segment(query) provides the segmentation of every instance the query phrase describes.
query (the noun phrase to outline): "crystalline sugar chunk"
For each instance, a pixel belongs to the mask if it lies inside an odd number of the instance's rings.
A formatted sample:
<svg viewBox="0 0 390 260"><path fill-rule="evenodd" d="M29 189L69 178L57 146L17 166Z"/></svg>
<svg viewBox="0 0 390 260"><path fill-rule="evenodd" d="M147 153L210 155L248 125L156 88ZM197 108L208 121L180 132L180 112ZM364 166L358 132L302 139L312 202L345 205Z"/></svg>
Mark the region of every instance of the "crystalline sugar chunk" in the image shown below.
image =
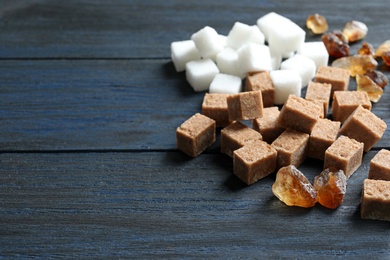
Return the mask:
<svg viewBox="0 0 390 260"><path fill-rule="evenodd" d="M390 40L387 40L384 42L376 49L375 54L376 57L382 57L382 54L385 52L390 51Z"/></svg>
<svg viewBox="0 0 390 260"><path fill-rule="evenodd" d="M206 26L192 35L191 38L194 42L200 54L204 59L210 58L214 60L215 60L217 53L221 51L224 47L221 38L215 29L211 27L207 26Z"/></svg>
<svg viewBox="0 0 390 260"><path fill-rule="evenodd" d="M336 59L332 63L332 67L334 67L346 69L350 71L350 75L353 77L357 75L358 74L364 74L375 69L378 64L378 62L370 55L355 55L353 56L344 57Z"/></svg>
<svg viewBox="0 0 390 260"><path fill-rule="evenodd" d="M199 51L197 49L194 42L191 40L187 40L183 41L171 42L171 57L174 65L177 72L180 72L185 70L185 66L187 62L200 59Z"/></svg>
<svg viewBox="0 0 390 260"><path fill-rule="evenodd" d="M269 37L272 31L273 31L276 24L291 22L291 20L285 17L274 12L271 12L261 17L257 20L257 24L261 31L264 35L266 41L269 41Z"/></svg>
<svg viewBox="0 0 390 260"><path fill-rule="evenodd" d="M357 91L363 91L367 92L370 101L377 103L379 100L383 94L383 89L373 81L370 77L366 75L358 74L356 77L357 87Z"/></svg>
<svg viewBox="0 0 390 260"><path fill-rule="evenodd" d="M316 66L316 68L318 68L322 66L328 66L329 56L327 49L322 41L318 41L316 42L305 42L298 51L297 53L309 58L315 62Z"/></svg>
<svg viewBox="0 0 390 260"><path fill-rule="evenodd" d="M186 64L186 78L189 83L193 88L197 92L208 90L211 83L214 78L219 72L218 68L214 62L210 59L204 59L196 61L191 61Z"/></svg>
<svg viewBox="0 0 390 260"><path fill-rule="evenodd" d="M249 72L264 70L271 70L272 68L271 58L270 51L268 46L253 43L249 43L241 47L238 51L239 65L241 76L244 77Z"/></svg>
<svg viewBox="0 0 390 260"><path fill-rule="evenodd" d="M338 30L334 30L336 31L325 33L327 34L323 34L321 38L326 47L327 50L330 56L337 58L348 56L349 56L350 52L350 47L348 43L348 41L342 33L342 32Z"/></svg>
<svg viewBox="0 0 390 260"><path fill-rule="evenodd" d="M343 170L333 171L329 169L325 169L321 174L315 177L314 182L314 187L317 191L317 198L319 203L324 206L332 209L336 208L342 204L346 192L347 184L347 180Z"/></svg>
<svg viewBox="0 0 390 260"><path fill-rule="evenodd" d="M235 76L226 74L221 74L221 73L216 75L210 85L209 91L210 93L231 94L235 94L241 92L242 86L242 82L240 77Z"/></svg>
<svg viewBox="0 0 390 260"><path fill-rule="evenodd" d="M362 22L361 22L353 20L348 22L345 24L342 34L347 38L348 42L354 42L362 39L366 36L368 31L368 27Z"/></svg>
<svg viewBox="0 0 390 260"><path fill-rule="evenodd" d="M306 22L306 26L315 34L321 34L327 31L328 29L328 25L327 21L325 17L317 13L308 16Z"/></svg>
<svg viewBox="0 0 390 260"><path fill-rule="evenodd" d="M313 60L310 59L302 55L298 54L297 54L286 60L281 63L281 68L282 70L289 69L298 71L299 75L301 76L302 82L302 87L307 86L308 84L314 76L316 71L316 66Z"/></svg>
<svg viewBox="0 0 390 260"><path fill-rule="evenodd" d="M295 206L307 208L312 207L316 204L317 200L317 193L313 186L307 179L302 172L300 172L294 165L288 165L290 166L283 167L277 172L276 176L276 180L272 186L272 190L275 196L277 197L288 206Z"/></svg>
<svg viewBox="0 0 390 260"><path fill-rule="evenodd" d="M238 56L238 52L231 48L225 48L225 49L218 53L216 58L216 62L219 69L221 73L229 74L232 75L241 76L240 71L239 73Z"/></svg>
<svg viewBox="0 0 390 260"><path fill-rule="evenodd" d="M258 26L252 26L239 22L235 22L227 37L227 43L228 47L238 50L237 49L250 42L256 43L259 44L264 44L264 36L261 32Z"/></svg>
<svg viewBox="0 0 390 260"><path fill-rule="evenodd" d="M300 96L301 94L302 78L296 70L275 70L270 72L271 79L275 89L275 104L280 105L284 104L290 94L297 95L295 96Z"/></svg>

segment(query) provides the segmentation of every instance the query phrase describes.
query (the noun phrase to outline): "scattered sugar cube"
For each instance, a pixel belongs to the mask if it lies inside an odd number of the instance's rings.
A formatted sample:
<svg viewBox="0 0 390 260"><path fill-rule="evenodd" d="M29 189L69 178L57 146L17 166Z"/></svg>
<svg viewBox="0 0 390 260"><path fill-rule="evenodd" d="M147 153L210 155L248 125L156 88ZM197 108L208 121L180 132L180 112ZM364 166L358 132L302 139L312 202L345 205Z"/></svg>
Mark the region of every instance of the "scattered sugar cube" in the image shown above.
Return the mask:
<svg viewBox="0 0 390 260"><path fill-rule="evenodd" d="M230 94L222 94L216 93L208 94L210 93L205 93L205 94L202 105L202 114L216 121L216 126L219 127L224 127L228 126L231 122L229 118L228 112L227 97Z"/></svg>
<svg viewBox="0 0 390 260"><path fill-rule="evenodd" d="M218 53L216 58L216 62L219 69L221 73L223 73L237 76L241 76L240 71L239 73L238 55L237 51L231 48L225 48L225 49Z"/></svg>
<svg viewBox="0 0 390 260"><path fill-rule="evenodd" d="M322 66L328 66L329 56L327 49L322 41L317 41L319 42L304 42L298 51L298 54L300 54L309 58L315 62L316 66L317 69Z"/></svg>
<svg viewBox="0 0 390 260"><path fill-rule="evenodd" d="M307 157L308 153L309 141L309 134L304 133L291 129L287 129L273 141L271 145L273 147L277 150L277 169L281 169L279 168L290 165L294 165L295 167L299 167L304 161Z"/></svg>
<svg viewBox="0 0 390 260"><path fill-rule="evenodd" d="M194 42L191 40L187 40L183 41L171 42L171 57L174 65L177 72L181 72L185 70L185 66L187 62L200 59L200 55L199 52L196 47Z"/></svg>
<svg viewBox="0 0 390 260"><path fill-rule="evenodd" d="M285 23L287 22L291 22L291 20L285 17L274 12L271 12L261 17L257 20L257 24L261 31L264 35L266 41L270 41L269 40L270 35L274 28L275 24Z"/></svg>
<svg viewBox="0 0 390 260"><path fill-rule="evenodd" d="M232 94L240 93L242 89L242 83L241 78L236 76L221 73L216 75L210 85L209 92L211 93Z"/></svg>
<svg viewBox="0 0 390 260"><path fill-rule="evenodd" d="M252 72L262 70L272 70L272 67L270 51L268 46L253 43L249 43L241 47L238 51L239 63L240 73L243 78L248 72Z"/></svg>
<svg viewBox="0 0 390 260"><path fill-rule="evenodd" d="M272 106L274 107L268 107L263 109L263 116L252 120L252 128L257 131L261 133L262 136L264 141L270 144L282 133L285 129L278 124L278 118L280 114L279 108L276 106Z"/></svg>
<svg viewBox="0 0 390 260"><path fill-rule="evenodd" d="M310 59L302 55L298 54L297 54L289 58L281 63L281 68L282 70L289 69L297 70L301 77L302 81L302 87L304 87L308 85L308 84L312 79L315 75L316 71L316 66L314 62Z"/></svg>
<svg viewBox="0 0 390 260"><path fill-rule="evenodd" d="M390 181L379 180L365 179L363 185L360 213L362 219L372 219L377 220L390 221Z"/></svg>
<svg viewBox="0 0 390 260"><path fill-rule="evenodd" d="M339 169L343 170L345 174L347 179L358 169L362 162L363 150L364 144L357 141L346 136L341 135L337 139L330 147L328 147L325 153L323 169L332 168Z"/></svg>
<svg viewBox="0 0 390 260"><path fill-rule="evenodd" d="M333 97L332 109L331 109L333 120L338 121L344 123L346 119L350 116L359 105L371 111L372 105L368 96L367 92L363 91L335 91Z"/></svg>
<svg viewBox="0 0 390 260"><path fill-rule="evenodd" d="M333 96L334 91L344 91L348 89L348 87L350 79L350 74L349 70L341 68L334 67L328 66L320 66L322 67L318 67L314 80L316 82L325 83L329 83L332 87L331 92L331 96Z"/></svg>
<svg viewBox="0 0 390 260"><path fill-rule="evenodd" d="M244 45L251 42L254 43L260 44L264 44L264 36L261 32L258 26L252 26L239 22L235 22L227 37L227 45L232 48L237 50L238 49Z"/></svg>
<svg viewBox="0 0 390 260"><path fill-rule="evenodd" d="M177 128L176 133L176 140L177 148L188 155L192 157L196 157L197 156L213 143L215 142L216 138L216 125L215 121L211 119L206 116L197 113L185 121L182 125Z"/></svg>
<svg viewBox="0 0 390 260"><path fill-rule="evenodd" d="M246 91L256 91L260 90L262 95L263 102L263 106L265 107L269 107L273 106L275 97L275 92L273 84L270 75L268 71L264 70L265 71L262 71L247 73L246 81L245 88L246 86Z"/></svg>
<svg viewBox="0 0 390 260"><path fill-rule="evenodd" d="M373 158L370 162L370 166L368 178L371 179L390 181L390 151L385 149L381 149Z"/></svg>
<svg viewBox="0 0 390 260"><path fill-rule="evenodd" d="M234 151L255 140L262 140L261 134L253 129L244 124L239 121L237 121L227 126L221 130L221 153L227 154L228 156L233 157L233 153Z"/></svg>
<svg viewBox="0 0 390 260"><path fill-rule="evenodd" d="M219 38L224 49L225 48L227 47L227 36L225 35L219 34Z"/></svg>
<svg viewBox="0 0 390 260"><path fill-rule="evenodd" d="M384 121L369 110L364 108L360 104L343 124L339 132L339 134L347 136L359 142L364 143L364 151L367 152L380 140L386 129L387 125Z"/></svg>
<svg viewBox="0 0 390 260"><path fill-rule="evenodd" d="M284 104L290 94L296 95L297 96L301 96L301 90L302 80L299 74L296 70L276 70L269 72L275 89L275 104L280 105Z"/></svg>
<svg viewBox="0 0 390 260"><path fill-rule="evenodd" d="M330 98L331 90L331 84L327 83L318 83L311 81L310 81L307 88L305 99L310 100L312 101L317 100L323 103L324 107L324 117L326 117L328 112Z"/></svg>
<svg viewBox="0 0 390 260"><path fill-rule="evenodd" d="M231 121L238 120L243 120L254 119L263 116L263 104L262 100L261 91L250 91L248 92L244 92L236 94L228 95L227 99L229 118Z"/></svg>
<svg viewBox="0 0 390 260"><path fill-rule="evenodd" d="M233 156L233 171L235 175L248 185L250 185L267 176L275 171L276 165L277 151L271 146L265 142L260 140L256 140L234 151Z"/></svg>
<svg viewBox="0 0 390 260"><path fill-rule="evenodd" d="M328 119L324 118L325 119L319 119L313 129L310 135L308 157L321 160L324 160L325 153L326 149L330 147L334 143L337 138L341 123L337 121L332 121Z"/></svg>
<svg viewBox="0 0 390 260"><path fill-rule="evenodd" d="M224 47L223 42L220 37L216 30L212 27L206 26L192 35L190 39L194 41L196 47L199 51L201 57L205 59L210 58L214 60L215 60L217 53L221 51Z"/></svg>
<svg viewBox="0 0 390 260"><path fill-rule="evenodd" d="M211 83L214 78L219 72L218 68L214 62L210 59L201 59L203 60L191 61L186 64L186 78L189 83L193 88L197 92L208 90Z"/></svg>
<svg viewBox="0 0 390 260"><path fill-rule="evenodd" d="M281 110L278 121L279 125L287 129L288 128L295 129L295 130L310 134L312 130L316 124L319 118L323 118L324 113L323 110L323 104L321 103L307 100L295 95L290 95Z"/></svg>

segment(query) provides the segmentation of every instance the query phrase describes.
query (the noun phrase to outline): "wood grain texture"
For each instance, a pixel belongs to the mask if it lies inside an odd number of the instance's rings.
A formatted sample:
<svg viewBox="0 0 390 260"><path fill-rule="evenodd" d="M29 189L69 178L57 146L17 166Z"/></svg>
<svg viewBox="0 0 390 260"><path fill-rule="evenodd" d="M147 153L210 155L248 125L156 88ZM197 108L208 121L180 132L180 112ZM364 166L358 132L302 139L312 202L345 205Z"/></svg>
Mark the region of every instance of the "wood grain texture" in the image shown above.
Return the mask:
<svg viewBox="0 0 390 260"><path fill-rule="evenodd" d="M175 150L175 129L185 120L200 110L204 93L195 93L186 81L184 73L176 73L170 58L170 42L188 39L193 33L207 25L226 35L236 20L253 25L260 16L272 11L282 14L304 28L307 15L318 12L327 17L331 29L341 29L348 20L355 19L366 23L370 27L366 40L376 46L388 39L389 28L385 19L390 11L387 1L319 1L244 0L240 1L119 0L105 1L79 0L2 0L0 6L0 258L162 258L288 258L299 259L319 257L325 259L341 257L379 259L389 258L389 222L360 220L359 207L362 184L368 173L369 162L380 148L390 149L390 133L388 129L373 150L364 155L362 167L349 179L347 194L343 205L336 210L328 210L318 205L311 209L287 207L273 196L271 186L275 178L274 174L249 187L240 182L232 173L232 159L219 153L219 140L199 157L192 159ZM373 112L390 125L390 91L388 86L381 101L373 105ZM322 161L308 160L300 168L311 181L322 170ZM305 29L307 42L321 39ZM379 70L390 76L389 68L380 63ZM359 42L351 46L353 54L360 47ZM353 79L349 89L354 89L356 85Z"/></svg>
<svg viewBox="0 0 390 260"><path fill-rule="evenodd" d="M368 175L368 167L361 167L349 180L346 198L342 206L335 210L328 210L319 205L309 209L287 207L273 196L271 188L275 175L270 176L248 187L233 176L231 159L223 154L203 155L193 160L179 152L148 153L110 153L54 154L50 153L32 154L1 154L0 175L1 216L0 231L0 255L25 257L29 256L44 257L69 256L80 257L129 257L140 258L157 256L170 257L213 257L229 258L254 257L281 258L286 257L301 258L346 256L353 257L384 257L390 254L388 239L389 223L385 222L361 220L359 214L360 193L363 180ZM311 181L320 169L316 161L310 161L301 169ZM364 166L376 154L371 152L364 156Z"/></svg>

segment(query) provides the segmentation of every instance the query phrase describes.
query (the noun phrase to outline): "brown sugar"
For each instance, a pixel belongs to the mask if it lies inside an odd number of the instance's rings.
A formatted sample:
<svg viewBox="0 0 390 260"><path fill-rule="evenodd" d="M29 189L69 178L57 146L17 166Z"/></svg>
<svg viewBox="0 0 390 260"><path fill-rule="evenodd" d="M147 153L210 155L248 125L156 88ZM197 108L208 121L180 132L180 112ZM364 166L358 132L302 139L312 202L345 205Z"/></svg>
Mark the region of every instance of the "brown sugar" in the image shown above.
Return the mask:
<svg viewBox="0 0 390 260"><path fill-rule="evenodd" d="M321 83L310 81L307 88L305 99L308 100L312 101L317 100L322 102L324 107L324 117L326 117L328 111L331 92L331 85L328 83Z"/></svg>
<svg viewBox="0 0 390 260"><path fill-rule="evenodd" d="M260 90L262 94L263 104L264 107L270 107L274 105L275 93L274 84L273 86L272 80L268 71L259 71L257 72L253 72L247 73L246 82L246 91L256 91Z"/></svg>
<svg viewBox="0 0 390 260"><path fill-rule="evenodd" d="M238 149L252 141L257 140L262 140L262 137L260 133L256 131L242 123L237 121L228 126L221 130L221 152L226 154L232 158L234 150Z"/></svg>
<svg viewBox="0 0 390 260"><path fill-rule="evenodd" d="M310 101L294 95L289 95L288 99L281 110L279 117L278 124L286 129L289 128L295 129L295 130L310 134L314 126L319 118L323 118L324 114L322 104L318 103L319 102Z"/></svg>
<svg viewBox="0 0 390 260"><path fill-rule="evenodd" d="M368 178L371 179L381 180L390 181L390 151L385 149L383 149L378 152L370 162L370 166Z"/></svg>
<svg viewBox="0 0 390 260"><path fill-rule="evenodd" d="M230 94L210 93L212 94L206 93L202 104L202 114L216 121L217 128L218 127L224 127L230 124L231 122L228 115L227 96Z"/></svg>
<svg viewBox="0 0 390 260"><path fill-rule="evenodd" d="M261 93L261 91L250 91L248 92L243 92L236 94L232 94L227 97L229 120L233 121L236 120L243 120L254 119L263 116L263 103Z"/></svg>
<svg viewBox="0 0 390 260"><path fill-rule="evenodd" d="M196 157L197 156L213 143L215 142L216 138L216 124L214 120L207 117L198 113L197 113L184 122L181 126L177 128L176 133L176 142L177 148L188 155L192 157Z"/></svg>
<svg viewBox="0 0 390 260"><path fill-rule="evenodd" d="M367 152L378 142L384 133L387 127L386 123L369 110L364 108L359 105L351 115L350 115L341 128L339 132L340 134L345 135L358 141L364 143L364 151Z"/></svg>
<svg viewBox="0 0 390 260"><path fill-rule="evenodd" d="M260 140L256 140L234 151L233 156L233 164L234 174L247 184L250 185L267 176L275 171L277 154L276 150L271 146L265 142Z"/></svg>
<svg viewBox="0 0 390 260"><path fill-rule="evenodd" d="M365 179L364 181L362 194L361 207L361 218L366 219L382 220L386 221L390 221L390 181L379 180Z"/></svg>
<svg viewBox="0 0 390 260"><path fill-rule="evenodd" d="M360 105L369 110L371 110L371 103L369 97L367 93L362 91L338 91L334 92L332 108L332 116L334 121L339 121L343 124L345 120L349 117L356 108Z"/></svg>
<svg viewBox="0 0 390 260"><path fill-rule="evenodd" d="M325 153L326 149L334 143L337 138L340 127L340 122L336 121L332 121L328 119L319 119L313 129L310 136L309 143L309 148L308 157L321 160L324 160Z"/></svg>
<svg viewBox="0 0 390 260"><path fill-rule="evenodd" d="M263 117L252 120L252 128L257 131L261 133L263 140L264 141L270 144L282 133L285 129L281 127L277 124L280 112L278 107L268 107L263 109Z"/></svg>
<svg viewBox="0 0 390 260"><path fill-rule="evenodd" d="M324 164L323 168L325 169L329 168L331 170L343 170L347 178L347 179L358 169L362 162L363 150L364 144L345 136L341 136L326 150L324 160Z"/></svg>
<svg viewBox="0 0 390 260"><path fill-rule="evenodd" d="M277 158L277 169L286 166L290 165L294 165L295 167L299 167L307 157L308 152L309 140L309 134L308 134L291 129L286 129L271 145L276 149L278 153Z"/></svg>
<svg viewBox="0 0 390 260"><path fill-rule="evenodd" d="M344 91L348 89L349 82L350 78L350 74L348 70L340 68L338 68L327 66L320 66L317 71L314 81L316 82L323 83L327 83L331 84L332 88L331 91L331 95L332 95L334 91Z"/></svg>

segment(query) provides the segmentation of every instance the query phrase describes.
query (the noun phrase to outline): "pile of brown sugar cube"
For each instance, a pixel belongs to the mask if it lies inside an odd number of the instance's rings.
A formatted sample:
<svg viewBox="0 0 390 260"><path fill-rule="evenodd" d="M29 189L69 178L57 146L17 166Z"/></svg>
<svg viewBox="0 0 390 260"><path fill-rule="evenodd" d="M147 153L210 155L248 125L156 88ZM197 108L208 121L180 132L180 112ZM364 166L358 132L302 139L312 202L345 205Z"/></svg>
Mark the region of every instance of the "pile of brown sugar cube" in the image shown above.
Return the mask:
<svg viewBox="0 0 390 260"><path fill-rule="evenodd" d="M350 70L323 65L318 67L314 76L308 83L305 97L301 97L296 93L282 90L275 96L275 84L280 84L271 75L270 71L265 69L246 72L245 91L236 93L205 93L202 105L202 113L195 114L176 129L177 148L191 157L196 157L216 141L217 128L220 128L220 151L233 159L233 173L243 182L250 185L273 173L277 173L276 183L279 175L286 174L301 181L302 186L307 185L304 175L296 169L309 157L323 161L323 170L328 174L325 179L336 172L343 174L344 182L358 169L362 162L363 153L369 151L382 137L387 127L386 123L371 111L371 102L366 91L349 91ZM365 180L363 189L361 213L362 218L390 220L390 181L390 151L382 150L371 160L369 179ZM283 184L272 189L275 195L288 205L307 207L312 206L317 202L326 207L335 208L341 204L343 197L335 202L328 203L321 199L318 185L303 192L310 192L313 200L309 203L288 204L283 196L284 192L279 189ZM281 79L281 85L290 85L287 79ZM340 189L340 193L345 193L345 184ZM328 111L331 115L328 119Z"/></svg>

